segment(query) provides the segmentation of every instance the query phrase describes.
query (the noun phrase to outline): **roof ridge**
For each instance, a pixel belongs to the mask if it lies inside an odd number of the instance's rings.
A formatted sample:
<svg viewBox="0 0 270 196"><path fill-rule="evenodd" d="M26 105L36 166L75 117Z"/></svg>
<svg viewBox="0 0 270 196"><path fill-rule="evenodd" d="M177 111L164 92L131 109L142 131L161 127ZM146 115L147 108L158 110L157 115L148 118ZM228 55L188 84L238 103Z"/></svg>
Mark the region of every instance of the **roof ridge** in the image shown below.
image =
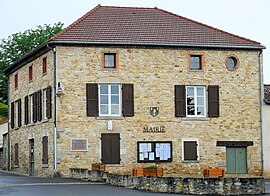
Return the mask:
<svg viewBox="0 0 270 196"><path fill-rule="evenodd" d="M194 23L196 23L200 25L204 26L208 28L210 28L216 31L218 31L222 33L224 33L228 35L233 36L240 39L252 42L256 44L262 45L261 44L261 43L247 38L231 33L228 32L214 27L203 23L201 22L196 21L192 19L185 17L182 16L168 11L161 9L157 7L153 8L163 12L176 16Z"/></svg>
<svg viewBox="0 0 270 196"><path fill-rule="evenodd" d="M81 17L67 27L65 28L60 32L51 38L50 38L49 42L50 40L54 40L61 36L61 35L65 33L76 25L82 21L87 17L96 11L98 8L103 7L103 5L102 7L99 3L98 5L89 11Z"/></svg>
<svg viewBox="0 0 270 196"><path fill-rule="evenodd" d="M156 7L153 8L149 7L140 7L134 6L136 7L126 6L100 6L102 7L115 8L128 8L141 9L155 9Z"/></svg>

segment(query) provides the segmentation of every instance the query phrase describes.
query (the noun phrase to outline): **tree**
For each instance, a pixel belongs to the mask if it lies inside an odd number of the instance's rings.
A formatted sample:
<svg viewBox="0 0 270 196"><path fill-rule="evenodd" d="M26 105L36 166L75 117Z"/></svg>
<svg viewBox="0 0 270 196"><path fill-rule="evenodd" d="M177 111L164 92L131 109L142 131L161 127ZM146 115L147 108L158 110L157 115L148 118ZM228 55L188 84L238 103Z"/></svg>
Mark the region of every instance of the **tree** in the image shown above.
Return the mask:
<svg viewBox="0 0 270 196"><path fill-rule="evenodd" d="M51 26L46 24L43 26L39 26L35 29L31 29L27 30L22 33L20 32L12 35L5 39L0 40L0 102L7 103L8 95L7 88L8 90L8 77L4 75L4 70L17 60L23 57L27 53L34 49L39 45L45 42L50 38L61 31L62 31L63 23L59 22Z"/></svg>

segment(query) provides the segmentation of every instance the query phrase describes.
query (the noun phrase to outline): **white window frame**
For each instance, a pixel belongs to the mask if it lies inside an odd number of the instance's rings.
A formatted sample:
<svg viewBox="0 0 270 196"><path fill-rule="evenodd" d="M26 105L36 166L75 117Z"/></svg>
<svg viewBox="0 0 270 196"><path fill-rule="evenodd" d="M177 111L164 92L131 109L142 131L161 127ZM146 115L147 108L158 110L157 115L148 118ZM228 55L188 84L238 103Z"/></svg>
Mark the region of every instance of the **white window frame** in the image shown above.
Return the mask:
<svg viewBox="0 0 270 196"><path fill-rule="evenodd" d="M47 108L46 105L47 107L46 101L47 103L47 89L44 89L43 92L43 119L46 120L47 120L47 115L46 110L47 112Z"/></svg>
<svg viewBox="0 0 270 196"><path fill-rule="evenodd" d="M195 162L200 160L199 151L199 139L197 138L182 138L182 161L185 162L192 162L196 161ZM197 160L185 160L184 157L184 142L185 142L188 141L193 141L197 143L197 149L196 147L197 151Z"/></svg>
<svg viewBox="0 0 270 196"><path fill-rule="evenodd" d="M99 108L99 116L121 116L122 100L122 91L121 84L113 83L114 84L100 83L99 85L98 92ZM101 95L100 90L101 88L99 87L103 85L105 85L109 86L108 91L108 98L109 96L108 103L108 114L101 114L101 108L100 97ZM111 86L118 86L119 94L118 93L119 97L119 109L118 114L111 114L111 105L112 107L111 100Z"/></svg>
<svg viewBox="0 0 270 196"><path fill-rule="evenodd" d="M72 138L70 141L70 151L76 152L81 151L88 151L88 139L86 138ZM72 142L76 140L85 140L86 142L86 149L82 149L74 150L72 148Z"/></svg>
<svg viewBox="0 0 270 196"><path fill-rule="evenodd" d="M34 94L30 95L30 110L29 121L31 125L33 122L33 113L34 115L33 106L33 101L34 95L32 95Z"/></svg>
<svg viewBox="0 0 270 196"><path fill-rule="evenodd" d="M186 116L189 117L206 117L206 88L205 86L186 86L186 96L185 94L186 98ZM198 115L197 112L198 112L197 108L198 104L197 97L198 99L197 93L197 89L198 87L202 88L203 87L204 89L204 106L203 104L204 108L204 115ZM194 102L195 114L193 115L189 115L188 112L188 93L187 95L188 90L187 89L189 88L193 88L194 90L193 89L194 93Z"/></svg>

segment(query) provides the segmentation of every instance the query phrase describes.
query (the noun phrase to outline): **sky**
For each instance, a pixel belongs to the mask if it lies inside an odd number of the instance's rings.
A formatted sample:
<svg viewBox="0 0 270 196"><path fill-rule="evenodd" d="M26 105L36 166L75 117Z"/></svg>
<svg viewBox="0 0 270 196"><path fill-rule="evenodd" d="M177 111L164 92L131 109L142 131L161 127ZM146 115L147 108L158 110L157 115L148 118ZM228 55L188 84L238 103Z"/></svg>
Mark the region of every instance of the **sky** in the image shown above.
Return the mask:
<svg viewBox="0 0 270 196"><path fill-rule="evenodd" d="M39 25L52 24L59 22L64 23L64 27L69 25L90 10L99 4L109 6L153 7L157 7L174 13L203 23L237 35L257 41L267 48L263 51L264 61L263 59L264 81L265 84L270 84L270 0L98 0L14 0L0 0L0 39L6 38L10 35L30 29L35 28Z"/></svg>

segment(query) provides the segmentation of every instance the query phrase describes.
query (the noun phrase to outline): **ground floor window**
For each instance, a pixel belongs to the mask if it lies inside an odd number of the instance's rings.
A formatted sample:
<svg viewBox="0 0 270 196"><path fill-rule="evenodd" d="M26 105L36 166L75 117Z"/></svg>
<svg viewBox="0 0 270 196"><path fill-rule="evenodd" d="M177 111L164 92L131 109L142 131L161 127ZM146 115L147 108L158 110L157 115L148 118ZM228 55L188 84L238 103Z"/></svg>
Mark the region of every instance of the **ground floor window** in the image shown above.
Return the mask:
<svg viewBox="0 0 270 196"><path fill-rule="evenodd" d="M138 153L137 151L138 157L138 162L171 162L172 160L172 142L170 141L159 141L155 142L151 141L139 141L137 144Z"/></svg>
<svg viewBox="0 0 270 196"><path fill-rule="evenodd" d="M185 161L197 161L199 160L199 156L198 139L188 138L184 138L186 139L182 139L182 160Z"/></svg>
<svg viewBox="0 0 270 196"><path fill-rule="evenodd" d="M120 134L118 133L104 133L102 134L101 135L101 162L105 164L120 164L121 159L120 158Z"/></svg>
<svg viewBox="0 0 270 196"><path fill-rule="evenodd" d="M226 147L226 163L227 173L236 174L243 174L247 173L247 148L245 147Z"/></svg>

